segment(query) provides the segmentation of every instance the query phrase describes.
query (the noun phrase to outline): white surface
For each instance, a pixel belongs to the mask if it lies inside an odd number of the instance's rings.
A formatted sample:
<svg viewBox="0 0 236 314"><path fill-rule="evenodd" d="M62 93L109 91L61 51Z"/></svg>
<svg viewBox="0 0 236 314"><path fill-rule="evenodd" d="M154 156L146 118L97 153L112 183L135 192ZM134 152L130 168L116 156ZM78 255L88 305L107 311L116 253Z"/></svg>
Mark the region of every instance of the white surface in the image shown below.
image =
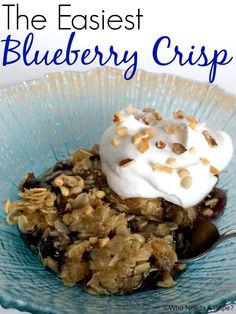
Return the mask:
<svg viewBox="0 0 236 314"><path fill-rule="evenodd" d="M121 0L116 2L107 0L93 1L83 1L71 0L72 7L67 11L75 14L99 14L103 8L106 14L119 14L123 16L130 14L136 14L139 7L144 16L141 20L141 30L110 30L106 31L100 30L96 31L86 30L78 31L76 37L76 45L82 50L89 48L93 49L96 44L105 54L112 44L120 54L126 50L132 51L137 50L139 58L138 67L155 72L167 72L207 82L209 74L209 67L186 66L180 67L176 62L166 67L160 67L152 60L152 49L155 42L160 36L167 35L172 39L172 47L178 45L186 58L191 49L191 45L195 45L195 52L199 51L201 46L205 45L208 57L212 57L214 49L227 49L229 55L234 57L233 61L225 66L218 66L215 83L229 91L236 94L235 74L236 70L236 46L234 38L236 1L232 0L225 2L221 0L200 0L190 4L189 0L151 0L147 1L139 0L133 1ZM65 47L70 31L57 30L57 1L40 0L42 1L19 0L20 8L20 13L30 15L43 13L47 18L47 27L40 31L35 31L35 47L42 50L46 47L50 50ZM46 73L55 71L88 69L92 66L77 65L71 66L37 66L25 67L21 62L0 69L0 86L4 86L41 76ZM16 37L23 39L27 33L24 28L20 31L6 31L5 19L0 17L1 40L9 33ZM2 44L0 44L0 55L2 52ZM0 12L3 17L3 8Z"/></svg>
<svg viewBox="0 0 236 314"><path fill-rule="evenodd" d="M210 166L213 166L221 172L228 164L232 157L233 151L233 145L229 135L224 132L208 129L206 123L197 123L194 129L190 128L188 119L175 119L172 117L162 117L162 120L148 127L141 118L144 114L141 110L132 109L133 113L127 113L127 110L122 110L121 114L124 120L118 124L111 122L111 126L103 133L100 143L100 153L102 170L106 177L109 187L122 198L130 198L134 197L149 198L163 198L167 201L186 208L199 204L215 186L217 179L210 171ZM145 129L154 132L152 137L148 139L148 147L145 152L140 152L139 147L140 143L134 144L132 140L133 136L142 135ZM185 169L188 173L188 179L193 181L187 189L182 185L182 181L179 174L180 169ZM186 151L182 154L176 154L172 149L173 143L180 143ZM202 132L209 132L217 144L211 148ZM167 166L171 172L155 170L152 167L157 164ZM164 128L169 126L174 126L179 128L176 134L166 132ZM135 162L124 167L119 166L119 162L128 158ZM156 142L163 141L167 146L163 149L157 149ZM119 130L127 130L126 136L119 136ZM152 113L145 113L145 117L149 117L153 122L153 117ZM206 158L208 165L203 164L201 158ZM114 139L118 141L119 145L113 145ZM174 160L176 164L168 163L168 160ZM191 148L195 148L195 153L190 153ZM188 197L191 193L191 199Z"/></svg>
<svg viewBox="0 0 236 314"><path fill-rule="evenodd" d="M122 30L112 31L80 31L77 35L78 44L80 49L93 48L97 44L105 53L111 44L120 52L137 50L139 55L138 67L155 72L167 72L203 81L208 81L209 68L192 67L188 66L181 67L176 63L166 67L157 66L152 59L152 49L155 42L160 36L167 35L171 38L173 46L178 44L186 56L193 44L196 48L196 52L203 44L211 56L214 50L227 49L230 56L234 56L234 60L226 66L218 67L215 83L227 90L236 94L236 86L235 82L236 64L235 23L236 1L232 0L225 1L221 0L200 0L196 2L187 0L154 0L144 1L138 0L134 1L120 0L116 2L108 0L90 1L70 0L72 7L70 11L74 14L81 14L88 13L93 14L100 13L103 8L107 13L124 15L129 14L135 14L139 7L144 17L141 22L141 31L126 31ZM52 49L64 47L70 31L60 31L56 30L57 20L57 1L41 0L42 1L19 0L17 2L21 5L22 13L33 14L42 14L46 15L48 22L45 30L35 32L35 47L42 49L46 47ZM5 68L0 67L0 86L6 86L26 80L40 77L49 72L68 70L85 70L90 66L51 66L47 67L39 66L25 67L21 62ZM0 19L1 39L5 38L10 32L14 37L23 39L28 31L7 31L4 26L3 9L0 6ZM18 311L0 309L0 314L14 314ZM223 311L218 313L236 313L235 306L233 311ZM2 44L0 44L0 56L2 53ZM0 4L9 3L6 1L0 1Z"/></svg>

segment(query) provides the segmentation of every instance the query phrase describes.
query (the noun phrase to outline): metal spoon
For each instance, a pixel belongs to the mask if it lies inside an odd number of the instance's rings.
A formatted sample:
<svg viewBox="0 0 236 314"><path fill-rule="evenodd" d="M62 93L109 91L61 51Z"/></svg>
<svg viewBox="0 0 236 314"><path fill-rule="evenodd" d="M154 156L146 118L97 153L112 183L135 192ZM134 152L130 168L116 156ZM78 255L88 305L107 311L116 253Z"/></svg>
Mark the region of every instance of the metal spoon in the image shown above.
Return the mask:
<svg viewBox="0 0 236 314"><path fill-rule="evenodd" d="M203 220L197 220L194 224L192 230L192 234L191 236L192 240L190 244L190 249L182 256L178 259L178 263L185 263L197 260L201 258L207 254L213 249L220 243L225 240L232 237L236 237L236 229L231 230L224 233L220 236L218 229L214 224L209 221Z"/></svg>

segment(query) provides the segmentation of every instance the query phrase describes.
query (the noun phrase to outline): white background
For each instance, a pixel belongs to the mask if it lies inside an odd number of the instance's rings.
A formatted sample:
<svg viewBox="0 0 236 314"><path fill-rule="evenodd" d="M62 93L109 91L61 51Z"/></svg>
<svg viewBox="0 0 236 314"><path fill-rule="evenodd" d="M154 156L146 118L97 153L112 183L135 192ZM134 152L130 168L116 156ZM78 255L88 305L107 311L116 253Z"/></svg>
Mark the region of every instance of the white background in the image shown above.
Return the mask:
<svg viewBox="0 0 236 314"><path fill-rule="evenodd" d="M118 14L122 16L129 14L135 15L139 7L144 16L141 20L141 30L105 30L93 31L89 30L79 31L76 37L78 48L82 50L89 48L93 49L96 44L106 54L111 44L121 56L126 49L131 52L138 50L138 67L153 72L167 72L202 81L208 81L209 67L205 68L194 66L188 66L180 67L177 62L165 67L157 66L152 58L152 49L155 42L160 36L167 35L172 39L172 48L177 44L187 58L192 44L196 47L195 52L199 51L202 46L206 46L207 56L212 59L214 50L228 49L229 57L233 56L234 60L226 66L218 66L215 83L232 93L236 94L236 41L235 26L236 2L232 0L200 0L196 1L184 0L157 0L133 1L121 0L117 1L103 0L86 1L76 0L65 0L60 3L67 3L72 5L71 9L66 10L72 14L100 14L103 8L107 16L113 14ZM70 31L57 31L57 9L60 1L39 0L41 1L19 0L20 8L20 13L30 16L37 14L44 14L47 19L47 27L41 31L34 31L35 37L35 49L55 51L55 49L65 47ZM72 67L64 66L37 66L25 67L22 62L4 68L0 66L0 87L7 86L31 79L40 77L49 72L68 70L85 70L89 68L78 64ZM18 39L23 40L28 32L23 25L20 31L15 31L15 22L13 18L11 31L6 30L5 8L0 7L0 41L10 34ZM12 314L17 312L11 311L6 311L0 308L0 313ZM2 58L3 48L3 43L0 43L0 58ZM0 4L7 3L16 3L11 0L0 1Z"/></svg>
<svg viewBox="0 0 236 314"><path fill-rule="evenodd" d="M155 42L160 36L167 35L172 39L172 49L162 49L160 54L164 57L166 50L167 56L177 44L186 58L191 50L191 45L195 46L196 57L200 49L204 44L209 60L213 57L214 50L228 49L229 57L234 56L232 62L224 66L218 66L215 83L229 91L236 94L236 53L235 20L236 4L234 0L200 0L196 1L182 0L139 0L133 1L121 0L117 1L101 0L97 1L65 0L60 2L71 4L71 9L65 9L65 13L78 14L101 14L102 9L106 10L104 15L118 14L122 16L129 14L136 14L139 7L144 16L141 20L141 30L98 30L94 31L88 30L78 31L76 38L76 44L82 51L87 48L93 49L96 44L103 52L107 54L111 43L121 56L126 49L131 52L138 50L138 66L149 71L158 72L168 72L198 80L208 81L209 67L187 66L180 67L177 61L166 67L157 65L152 59L152 49ZM47 19L47 27L43 30L35 32L35 48L42 51L46 48L53 51L57 48L65 47L70 31L57 30L58 17L57 10L59 1L40 0L42 1L19 0L21 14L32 16L36 14L44 14ZM28 68L20 62L0 69L0 86L5 86L41 76L46 73L55 71L87 69L92 66L81 66L80 62L73 66L32 66ZM20 32L15 30L15 23L14 14L12 14L12 27L10 32L6 30L6 22L4 15L6 8L0 7L0 29L1 39L5 38L7 34L11 33L13 37L23 40L27 33L22 21ZM4 43L0 43L0 55L1 57ZM0 3L15 3L11 0L0 1Z"/></svg>

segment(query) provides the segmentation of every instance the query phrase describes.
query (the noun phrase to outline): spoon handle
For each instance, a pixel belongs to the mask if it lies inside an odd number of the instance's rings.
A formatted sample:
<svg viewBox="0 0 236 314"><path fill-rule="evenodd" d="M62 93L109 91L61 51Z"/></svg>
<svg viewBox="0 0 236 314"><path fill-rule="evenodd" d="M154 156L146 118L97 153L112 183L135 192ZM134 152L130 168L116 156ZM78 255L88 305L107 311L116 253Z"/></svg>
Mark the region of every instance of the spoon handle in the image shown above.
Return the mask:
<svg viewBox="0 0 236 314"><path fill-rule="evenodd" d="M196 260L198 260L203 257L215 248L218 244L227 239L232 237L236 237L236 229L232 229L232 230L227 231L221 235L219 239L207 250L201 254L197 256L189 258L183 259L178 259L178 263L185 263L190 262Z"/></svg>
<svg viewBox="0 0 236 314"><path fill-rule="evenodd" d="M218 241L216 242L219 243L224 240L228 238L235 237L236 235L236 229L232 229L232 230L227 231L221 235Z"/></svg>

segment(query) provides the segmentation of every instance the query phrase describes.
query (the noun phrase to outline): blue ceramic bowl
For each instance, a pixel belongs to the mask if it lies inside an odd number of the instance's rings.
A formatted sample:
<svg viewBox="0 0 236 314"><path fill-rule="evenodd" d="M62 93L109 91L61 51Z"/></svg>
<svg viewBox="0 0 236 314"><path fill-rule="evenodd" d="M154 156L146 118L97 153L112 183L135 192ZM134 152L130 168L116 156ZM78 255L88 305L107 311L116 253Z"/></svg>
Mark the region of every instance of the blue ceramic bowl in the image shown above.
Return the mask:
<svg viewBox="0 0 236 314"><path fill-rule="evenodd" d="M62 74L51 74L40 80L31 81L18 86L0 90L0 167L1 171L0 190L0 200L8 198L16 199L18 195L17 185L27 171L33 171L38 175L62 158L66 158L71 152L80 147L88 147L98 142L102 133L108 125L114 111L131 104L140 108L154 106L166 116L180 108L204 121L226 131L231 135L236 148L236 99L215 86L196 82L169 75L155 74L139 71L131 81L124 81L122 71L109 68L80 72L69 72ZM0 302L5 308L12 307L35 313L57 313L64 314L83 313L94 314L107 313L111 314L126 313L205 313L231 302L236 302L236 240L232 239L219 246L205 258L190 264L174 288L160 289L123 296L112 296L98 297L87 294L78 287L70 288L63 286L59 279L44 268L23 242L16 227L7 225L2 209L0 215ZM216 222L221 232L236 227L236 153L227 171L221 175L220 186L228 190L228 202L225 214Z"/></svg>

